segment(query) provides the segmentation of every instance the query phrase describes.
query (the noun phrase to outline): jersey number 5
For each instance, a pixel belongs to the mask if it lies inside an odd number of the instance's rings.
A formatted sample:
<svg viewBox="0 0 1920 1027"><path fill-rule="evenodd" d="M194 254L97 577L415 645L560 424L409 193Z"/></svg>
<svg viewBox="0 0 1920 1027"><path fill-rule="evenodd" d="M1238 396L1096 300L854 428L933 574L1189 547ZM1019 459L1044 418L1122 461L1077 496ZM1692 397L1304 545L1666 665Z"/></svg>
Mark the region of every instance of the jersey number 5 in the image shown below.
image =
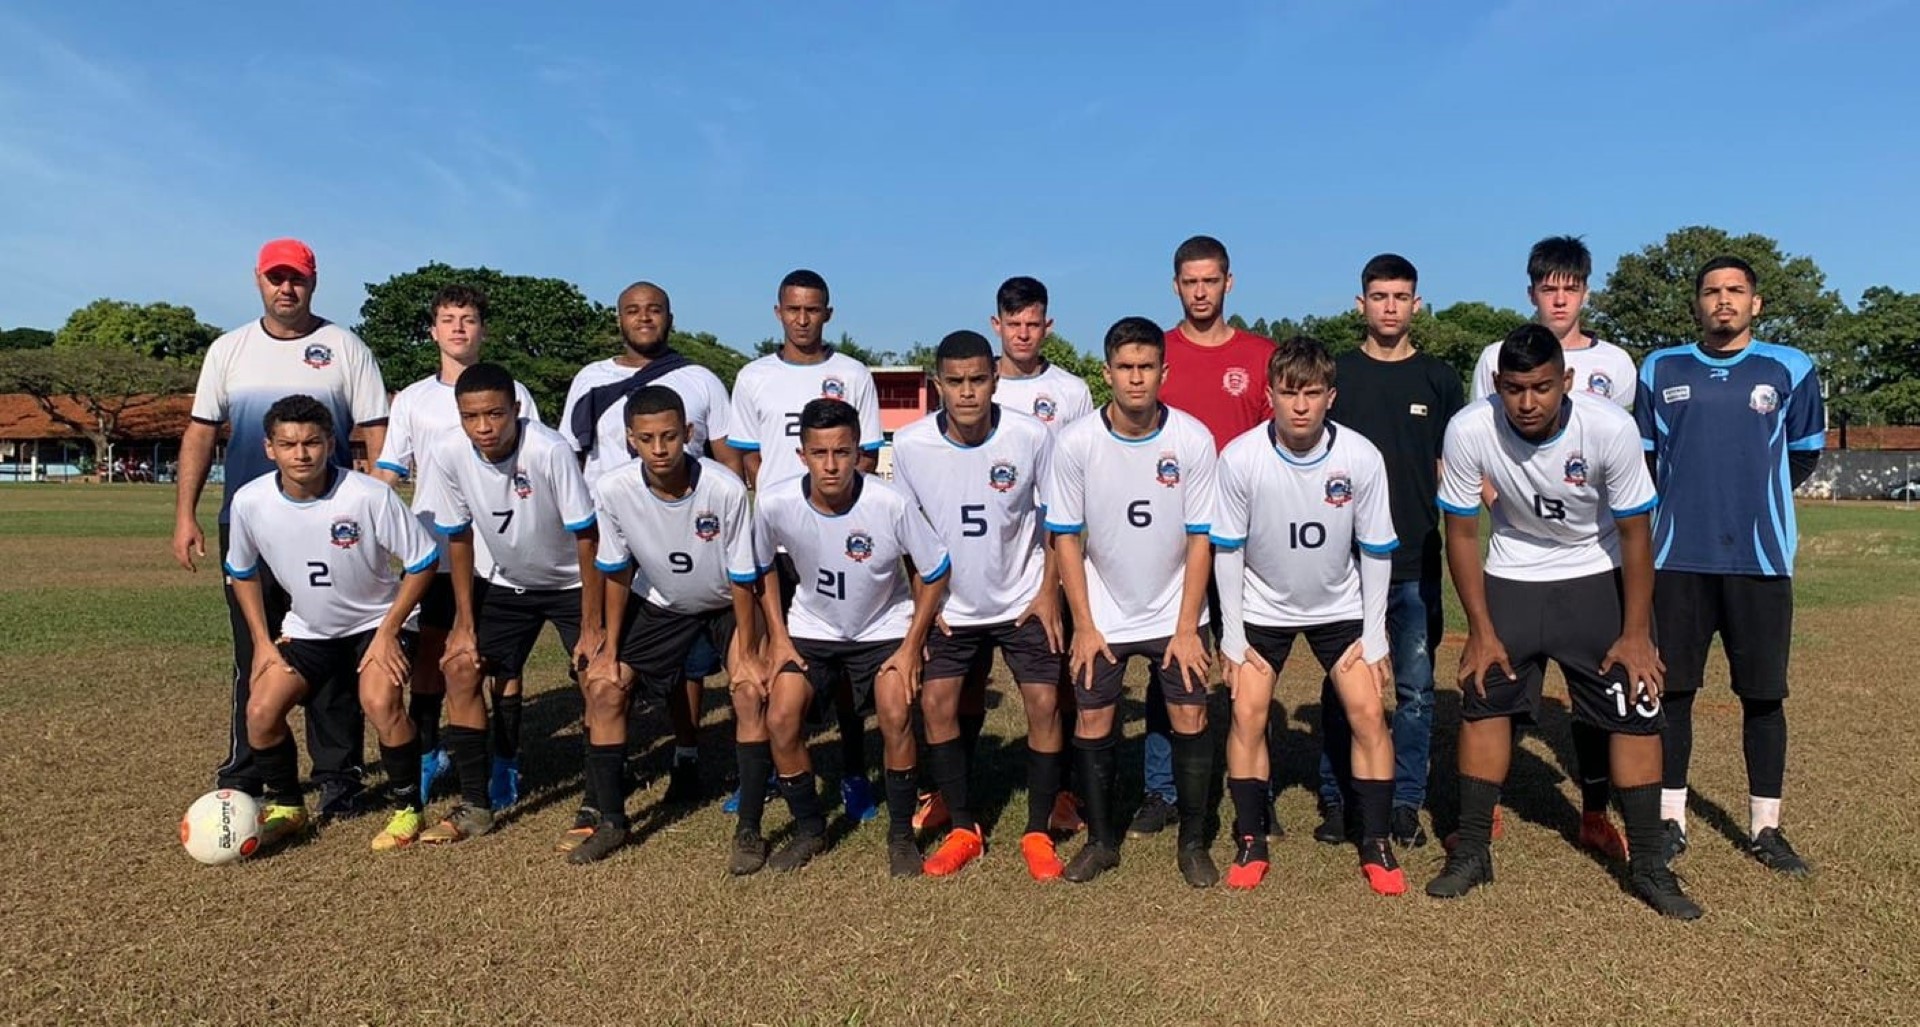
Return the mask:
<svg viewBox="0 0 1920 1027"><path fill-rule="evenodd" d="M989 528L988 523L983 515L986 508L984 504L963 504L960 508L960 519L963 527L962 536L967 537L981 537L987 535Z"/></svg>

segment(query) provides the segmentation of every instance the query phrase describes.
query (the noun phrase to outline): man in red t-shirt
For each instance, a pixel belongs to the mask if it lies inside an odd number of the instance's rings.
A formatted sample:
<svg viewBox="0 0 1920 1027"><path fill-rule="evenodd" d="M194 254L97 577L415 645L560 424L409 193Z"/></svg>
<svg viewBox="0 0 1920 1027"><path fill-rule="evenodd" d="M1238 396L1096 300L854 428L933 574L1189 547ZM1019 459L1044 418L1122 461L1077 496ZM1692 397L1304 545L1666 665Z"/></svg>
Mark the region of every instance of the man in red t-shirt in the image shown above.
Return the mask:
<svg viewBox="0 0 1920 1027"><path fill-rule="evenodd" d="M1163 401L1201 420L1213 434L1217 450L1248 429L1269 421L1272 412L1265 387L1267 363L1274 347L1272 340L1231 326L1225 318L1224 301L1233 284L1227 249L1216 239L1205 235L1191 237L1178 247L1174 256L1174 286L1183 308L1183 319L1167 333L1166 378L1162 393Z"/></svg>

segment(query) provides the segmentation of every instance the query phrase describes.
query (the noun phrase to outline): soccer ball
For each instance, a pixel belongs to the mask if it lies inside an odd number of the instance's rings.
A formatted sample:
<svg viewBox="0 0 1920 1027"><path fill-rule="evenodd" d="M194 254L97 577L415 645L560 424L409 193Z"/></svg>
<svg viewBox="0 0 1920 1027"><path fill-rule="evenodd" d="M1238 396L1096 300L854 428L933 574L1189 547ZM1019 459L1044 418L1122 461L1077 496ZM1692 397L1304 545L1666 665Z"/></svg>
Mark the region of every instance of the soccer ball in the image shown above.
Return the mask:
<svg viewBox="0 0 1920 1027"><path fill-rule="evenodd" d="M256 800L244 792L231 789L220 789L202 795L189 808L180 822L180 840L187 853L199 862L209 865L224 864L252 854L258 844L260 810Z"/></svg>

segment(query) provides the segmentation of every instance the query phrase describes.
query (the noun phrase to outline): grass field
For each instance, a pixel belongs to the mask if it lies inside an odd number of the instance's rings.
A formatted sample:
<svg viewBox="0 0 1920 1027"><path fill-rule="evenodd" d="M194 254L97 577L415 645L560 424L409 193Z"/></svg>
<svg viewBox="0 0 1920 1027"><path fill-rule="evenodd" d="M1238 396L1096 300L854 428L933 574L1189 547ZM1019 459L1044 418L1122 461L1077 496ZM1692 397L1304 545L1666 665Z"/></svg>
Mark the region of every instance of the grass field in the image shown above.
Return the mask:
<svg viewBox="0 0 1920 1027"><path fill-rule="evenodd" d="M1311 841L1317 686L1298 653L1282 684L1288 722L1275 872L1257 893L1195 892L1180 884L1170 836L1126 845L1121 868L1092 886L1034 885L1016 852L1023 798L1019 703L997 703L981 747L991 852L956 880L887 880L880 824L860 826L800 875L729 879L723 867L731 825L714 802L676 820L657 809L665 781L651 780L631 800L642 840L599 866L568 867L549 850L578 799L577 711L550 643L534 665L527 720L529 796L494 835L450 848L370 854L370 818L330 826L314 841L270 858L217 869L192 864L174 842L178 814L204 789L225 743L227 627L216 571L187 576L166 555L171 491L151 486L0 486L0 855L13 870L0 879L0 1022L165 1024L792 1023L1913 1023L1920 1012L1920 858L1914 853L1920 760L1906 644L1920 633L1920 513L1888 507L1804 505L1786 826L1818 872L1806 883L1775 878L1733 848L1746 823L1738 712L1717 656L1699 707L1692 851L1678 868L1709 916L1690 926L1660 920L1625 893L1608 870L1569 846L1578 803L1553 747L1564 744L1563 691L1516 761L1496 884L1454 904L1370 895L1350 853ZM1431 808L1443 831L1453 819L1452 752L1458 693L1442 687ZM715 792L730 749L718 695L710 696L705 763ZM1443 860L1432 845L1401 854L1417 889ZM648 717L643 766L663 769L659 718ZM1458 637L1440 653L1442 681L1450 681ZM1138 787L1135 745L1122 787Z"/></svg>

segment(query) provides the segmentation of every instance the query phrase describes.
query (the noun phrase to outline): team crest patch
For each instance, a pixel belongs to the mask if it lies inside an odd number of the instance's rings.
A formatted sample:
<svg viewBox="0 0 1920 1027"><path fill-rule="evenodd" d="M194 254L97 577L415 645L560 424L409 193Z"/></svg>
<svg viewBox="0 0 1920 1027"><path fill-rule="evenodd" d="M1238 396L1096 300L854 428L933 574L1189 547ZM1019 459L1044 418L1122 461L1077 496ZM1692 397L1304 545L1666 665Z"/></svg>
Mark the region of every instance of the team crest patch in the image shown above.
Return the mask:
<svg viewBox="0 0 1920 1027"><path fill-rule="evenodd" d="M848 534L845 545L845 550L847 557L857 563L863 563L873 555L873 542L871 536L863 531L855 530Z"/></svg>
<svg viewBox="0 0 1920 1027"><path fill-rule="evenodd" d="M516 468L512 474L511 480L513 491L518 498L525 499L530 497L533 490L530 478L522 469Z"/></svg>
<svg viewBox="0 0 1920 1027"><path fill-rule="evenodd" d="M989 471L989 485L996 491L1004 493L1010 491L1017 485L1019 478L1017 467L1011 461L999 460L994 462Z"/></svg>
<svg viewBox="0 0 1920 1027"><path fill-rule="evenodd" d="M335 518L330 528L330 541L333 546L343 549L351 549L361 541L362 531L356 520L348 516Z"/></svg>
<svg viewBox="0 0 1920 1027"><path fill-rule="evenodd" d="M821 386L821 397L824 398L844 401L846 396L846 386L842 379L830 376L822 379Z"/></svg>
<svg viewBox="0 0 1920 1027"><path fill-rule="evenodd" d="M1589 469L1588 464L1581 452L1575 451L1567 457L1563 470L1565 483L1578 487L1585 487L1588 482Z"/></svg>
<svg viewBox="0 0 1920 1027"><path fill-rule="evenodd" d="M1237 398L1244 394L1248 389L1251 379L1247 369L1239 367L1230 367L1223 373L1222 382L1222 387L1228 394Z"/></svg>
<svg viewBox="0 0 1920 1027"><path fill-rule="evenodd" d="M1337 508L1345 506L1353 497L1351 478L1347 472L1335 470L1329 473L1324 484L1324 499L1327 504Z"/></svg>
<svg viewBox="0 0 1920 1027"><path fill-rule="evenodd" d="M704 542L710 542L719 535L721 528L720 518L713 511L700 511L694 517L694 532L697 538Z"/></svg>
<svg viewBox="0 0 1920 1027"><path fill-rule="evenodd" d="M1159 457L1156 464L1156 481L1165 487L1172 488L1178 486L1181 480L1181 471L1177 455L1171 452L1163 452Z"/></svg>
<svg viewBox="0 0 1920 1027"><path fill-rule="evenodd" d="M1761 384L1755 386L1750 394L1749 403L1750 408L1756 412L1763 415L1771 414L1779 408L1779 397L1777 391L1772 385Z"/></svg>
<svg viewBox="0 0 1920 1027"><path fill-rule="evenodd" d="M1044 422L1050 422L1054 420L1057 414L1057 405L1052 397L1045 395L1039 395L1034 398L1032 406L1032 413L1038 419Z"/></svg>
<svg viewBox="0 0 1920 1027"><path fill-rule="evenodd" d="M329 346L319 343L311 343L303 350L303 361L311 368L320 369L330 366L333 360L333 352Z"/></svg>
<svg viewBox="0 0 1920 1027"><path fill-rule="evenodd" d="M1596 370L1589 375L1586 388L1588 392L1603 397L1611 397L1613 390L1613 384L1611 378L1605 372Z"/></svg>

